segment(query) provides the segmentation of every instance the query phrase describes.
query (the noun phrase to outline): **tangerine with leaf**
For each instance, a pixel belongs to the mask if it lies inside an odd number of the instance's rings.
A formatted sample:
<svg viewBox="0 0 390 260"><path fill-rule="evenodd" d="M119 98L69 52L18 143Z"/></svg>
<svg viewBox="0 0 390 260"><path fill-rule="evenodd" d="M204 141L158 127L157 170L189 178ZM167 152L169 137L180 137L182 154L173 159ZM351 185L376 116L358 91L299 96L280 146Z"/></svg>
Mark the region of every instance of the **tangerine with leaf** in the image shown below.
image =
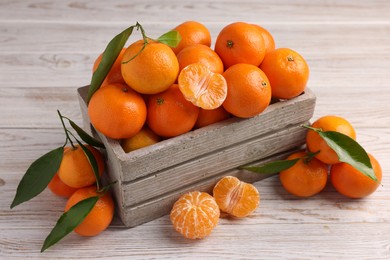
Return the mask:
<svg viewBox="0 0 390 260"><path fill-rule="evenodd" d="M172 48L175 54L177 54L183 49L188 46L195 44L201 44L210 47L211 45L211 35L209 31L205 25L196 21L186 21L176 26L173 30L177 31L181 35L181 39L177 46Z"/></svg>

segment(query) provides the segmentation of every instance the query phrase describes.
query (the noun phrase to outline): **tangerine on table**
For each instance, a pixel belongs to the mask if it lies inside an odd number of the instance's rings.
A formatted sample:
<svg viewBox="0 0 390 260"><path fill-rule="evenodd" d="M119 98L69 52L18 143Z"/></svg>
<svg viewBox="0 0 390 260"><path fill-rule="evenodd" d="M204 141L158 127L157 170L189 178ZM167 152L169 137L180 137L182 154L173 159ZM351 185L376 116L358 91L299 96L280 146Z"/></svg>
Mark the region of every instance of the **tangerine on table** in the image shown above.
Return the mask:
<svg viewBox="0 0 390 260"><path fill-rule="evenodd" d="M173 84L169 89L161 93L155 94L148 97L147 106L147 124L152 131L158 135L164 137L174 137L185 133L191 130L194 126L199 113L199 108L185 99L177 84Z"/></svg>
<svg viewBox="0 0 390 260"><path fill-rule="evenodd" d="M140 131L146 120L147 111L146 110L146 105L144 100L139 93L136 92L126 85L122 84L111 84L97 90L92 97L88 105L88 113L91 123L95 128L106 136L115 139L122 139L131 137Z"/></svg>
<svg viewBox="0 0 390 260"><path fill-rule="evenodd" d="M191 102L195 105L204 109L214 109L222 105L227 95L227 84L225 79L221 74L212 72L207 66L201 63L192 63L181 70L178 79L178 83L180 90L186 99Z"/></svg>
<svg viewBox="0 0 390 260"><path fill-rule="evenodd" d="M272 96L275 98L286 99L290 99L299 95L305 90L309 75L309 67L304 58L300 54L293 50L286 48L279 48L267 53L260 67L266 74L271 84L272 90Z"/></svg>
<svg viewBox="0 0 390 260"><path fill-rule="evenodd" d="M200 108L199 114L197 120L195 124L195 128L199 128L218 122L226 119L230 117L230 114L221 106L219 107L211 110L201 109Z"/></svg>
<svg viewBox="0 0 390 260"><path fill-rule="evenodd" d="M221 211L225 212L233 216L238 217L245 217L252 213L259 206L260 200L260 196L258 191L254 185L240 181L239 179L233 176L226 176L219 180L213 189L213 195Z"/></svg>
<svg viewBox="0 0 390 260"><path fill-rule="evenodd" d="M48 187L51 191L53 193L58 196L69 198L77 189L69 186L62 182L60 178L59 179L58 174L55 174L51 181L49 182Z"/></svg>
<svg viewBox="0 0 390 260"><path fill-rule="evenodd" d="M139 40L128 47L123 56L121 68L123 78L128 85L136 91L143 94L155 94L166 90L175 82L179 72L179 64L175 54L170 47L164 44L150 40L145 44L143 40Z"/></svg>
<svg viewBox="0 0 390 260"><path fill-rule="evenodd" d="M121 145L123 149L126 153L154 144L160 141L161 138L157 135L150 129L146 126L144 126L137 134L129 138L121 140Z"/></svg>
<svg viewBox="0 0 390 260"><path fill-rule="evenodd" d="M280 172L279 177L281 183L285 190L294 195L301 197L309 197L314 195L318 193L323 190L326 185L328 176L328 169L326 164L320 161L315 158L311 158L309 161L305 161L304 157L307 154L303 151L299 151L301 152L296 152L288 156L287 160L290 160L298 158L303 158L298 160L293 166L287 169Z"/></svg>
<svg viewBox="0 0 390 260"><path fill-rule="evenodd" d="M209 47L205 45L199 44L195 44L186 47L177 54L177 58L179 63L179 69L180 71L187 66L193 63L201 63L205 65L213 72L222 74L224 70L224 66L218 54Z"/></svg>
<svg viewBox="0 0 390 260"><path fill-rule="evenodd" d="M263 37L261 33L257 28L250 24L242 22L237 22L225 26L220 32L217 37L215 45L215 50L222 60L226 69L235 64L240 63L244 63L251 64L255 66L259 66L264 58L266 50Z"/></svg>
<svg viewBox="0 0 390 260"><path fill-rule="evenodd" d="M367 196L373 193L377 189L381 182L382 178L382 170L380 165L378 161L369 153L369 157L376 177L378 181L374 180L360 172L355 168L348 164L344 162L332 165L330 172L330 179L332 184L338 192L350 198L362 198Z"/></svg>
<svg viewBox="0 0 390 260"><path fill-rule="evenodd" d="M125 81L122 76L121 69L121 64L123 56L127 48L123 48L119 54L111 68L108 73L101 86L104 86L113 83L120 83L124 84L126 82ZM102 59L102 54L100 54L96 60L95 60L93 68L93 72L95 72L99 65Z"/></svg>
<svg viewBox="0 0 390 260"><path fill-rule="evenodd" d="M261 34L263 38L266 51L266 54L270 53L271 51L275 50L275 41L272 35L268 30L261 26L256 24L251 24L257 29L258 29Z"/></svg>
<svg viewBox="0 0 390 260"><path fill-rule="evenodd" d="M192 239L201 239L209 235L218 223L220 211L216 202L212 196L204 192L194 191L182 195L174 204L170 214L170 219L176 231L183 235L184 237Z"/></svg>
<svg viewBox="0 0 390 260"><path fill-rule="evenodd" d="M92 167L88 159L83 150L80 146L76 145L75 147L67 147L64 149L63 158L61 162L60 166L57 172L58 176L62 182L68 186L75 188L80 188L92 185L96 182L96 178ZM97 150L93 147L89 145L85 145L92 153L97 162L99 174L100 177L104 171L104 160L102 154Z"/></svg>
<svg viewBox="0 0 390 260"><path fill-rule="evenodd" d="M181 36L181 40L177 46L171 49L173 50L175 54L177 54L184 48L191 45L196 44L200 44L205 45L209 47L211 46L211 35L208 29L202 24L198 22L194 21L186 21L179 25L174 28L174 30L178 32Z"/></svg>
<svg viewBox="0 0 390 260"><path fill-rule="evenodd" d="M332 148L330 148L324 139L316 132L312 130L308 130L306 137L306 144L309 151L314 152L320 151L315 157L321 161L327 164L335 164L340 162L336 152L334 152ZM335 131L351 137L352 139L356 139L356 133L352 125L345 119L341 117L332 115L327 115L329 116L324 116L316 120L311 126L315 128L319 128L325 131Z"/></svg>
<svg viewBox="0 0 390 260"><path fill-rule="evenodd" d="M107 228L111 222L114 214L114 202L110 194L111 193L99 194L97 191L95 186L90 186L78 190L75 192L73 194L68 200L65 207L65 213L73 206L79 202L85 199L95 196L100 196L100 197L92 209L82 222L74 229L74 232L82 236L95 236L99 234Z"/></svg>
<svg viewBox="0 0 390 260"><path fill-rule="evenodd" d="M248 118L259 114L267 108L271 100L271 86L265 73L257 67L253 65L241 63L232 66L224 72L223 76L225 77L227 84L227 96L222 106L230 113L241 118Z"/></svg>

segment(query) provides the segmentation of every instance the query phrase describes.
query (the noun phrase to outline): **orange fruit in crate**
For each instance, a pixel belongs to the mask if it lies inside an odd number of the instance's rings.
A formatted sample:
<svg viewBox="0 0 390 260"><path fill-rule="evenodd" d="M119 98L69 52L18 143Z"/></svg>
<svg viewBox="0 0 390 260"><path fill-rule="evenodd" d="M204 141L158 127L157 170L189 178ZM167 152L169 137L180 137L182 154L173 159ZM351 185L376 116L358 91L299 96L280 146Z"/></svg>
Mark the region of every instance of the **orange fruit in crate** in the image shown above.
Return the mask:
<svg viewBox="0 0 390 260"><path fill-rule="evenodd" d="M58 174L55 174L51 181L49 182L48 187L51 191L53 193L58 196L69 198L77 189L69 186L62 182L60 178L59 179Z"/></svg>
<svg viewBox="0 0 390 260"><path fill-rule="evenodd" d="M202 24L198 22L194 21L187 21L175 27L174 30L178 32L182 38L178 45L171 50L173 50L175 54L177 54L183 49L188 46L195 44L200 44L205 45L209 47L211 46L211 35L208 29Z"/></svg>
<svg viewBox="0 0 390 260"><path fill-rule="evenodd" d="M187 66L193 63L201 63L205 65L213 72L219 73L223 73L224 67L222 61L216 52L209 47L205 45L199 44L195 44L184 48L177 55L178 60L179 64L179 69L180 71Z"/></svg>
<svg viewBox="0 0 390 260"><path fill-rule="evenodd" d="M196 128L200 128L217 122L224 120L230 117L230 115L223 107L223 106L218 107L218 108L210 110L200 109L198 117L196 122L195 125Z"/></svg>
<svg viewBox="0 0 390 260"><path fill-rule="evenodd" d="M121 64L123 56L125 52L126 48L123 48L119 54L111 68L103 82L101 86L104 86L113 83L120 83L124 84L125 82L122 76L121 69ZM93 68L93 72L95 72L99 65L102 59L102 54L100 54L96 60L95 60Z"/></svg>
<svg viewBox="0 0 390 260"><path fill-rule="evenodd" d="M150 129L146 126L144 126L137 134L129 138L121 140L121 145L123 149L126 153L145 147L152 145L160 141L161 138L157 135Z"/></svg>
<svg viewBox="0 0 390 260"><path fill-rule="evenodd" d="M68 200L65 207L65 213L73 206L79 202L85 199L95 196L100 196L100 197L93 208L85 218L73 231L82 236L95 236L99 234L107 228L111 222L114 214L114 202L110 194L111 193L99 194L97 191L95 186L90 186L77 190Z"/></svg>
<svg viewBox="0 0 390 260"><path fill-rule="evenodd" d="M312 130L308 130L306 137L306 143L309 151L314 152L320 151L315 157L326 164L335 164L340 162L336 153L333 149L329 147L325 140L316 132ZM311 126L315 128L320 128L324 131L335 131L351 137L352 139L356 139L356 133L352 125L345 119L341 117L332 115L327 115L329 116L324 116L316 120Z"/></svg>
<svg viewBox="0 0 390 260"><path fill-rule="evenodd" d="M64 149L63 158L61 162L60 166L57 172L58 176L62 182L68 186L75 188L80 188L92 185L96 182L95 175L88 159L83 150L80 146L76 145L75 147L67 147ZM85 145L93 154L98 164L99 176L103 175L104 169L104 160L102 154L96 149L89 145Z"/></svg>
<svg viewBox="0 0 390 260"><path fill-rule="evenodd" d="M286 48L278 48L266 55L260 67L266 74L271 84L273 97L283 99L291 99L301 94L305 90L309 75L309 67L304 58L300 54L293 50Z"/></svg>
<svg viewBox="0 0 390 260"><path fill-rule="evenodd" d="M241 118L248 118L259 114L267 108L271 100L271 86L265 73L255 66L241 63L243 64L237 64L232 66L224 72L223 76L225 77L227 84L227 97L222 106L230 113Z"/></svg>
<svg viewBox="0 0 390 260"><path fill-rule="evenodd" d="M91 122L95 129L99 131L108 137L115 139L119 139L128 138L134 135L140 131L146 120L146 116L147 114L145 102L139 93L136 92L126 85L122 84L110 84L103 88L98 89L94 94L91 99L88 106L88 114Z"/></svg>
<svg viewBox="0 0 390 260"><path fill-rule="evenodd" d="M222 104L226 98L227 92L227 84L225 79L221 74L212 72L207 66L201 63L194 63L185 67L180 73L178 79L178 83L180 90L186 99L191 102L195 105L204 109L214 109L222 105Z"/></svg>
<svg viewBox="0 0 390 260"><path fill-rule="evenodd" d="M194 191L182 195L174 204L170 214L170 218L175 230L187 238L194 239L201 239L209 235L218 223L220 211L216 202L212 196L204 192Z"/></svg>
<svg viewBox="0 0 390 260"><path fill-rule="evenodd" d="M327 181L328 173L328 169L326 164L312 157L310 161L305 161L305 159L301 159L298 161L291 167L287 169L280 172L279 178L283 187L290 193L297 196L302 197L309 197L314 195L318 193L323 190L326 185ZM302 151L291 154L286 160L290 160L298 158L302 158L307 154L303 151Z"/></svg>
<svg viewBox="0 0 390 260"><path fill-rule="evenodd" d="M369 157L376 177L379 181L376 181L365 175L350 165L346 163L340 163L332 165L330 173L330 179L332 184L338 192L350 198L362 198L367 196L373 193L377 189L381 182L382 178L382 170L380 165L378 161L369 153Z"/></svg>
<svg viewBox="0 0 390 260"><path fill-rule="evenodd" d="M128 85L136 91L143 94L155 94L166 90L175 82L179 72L179 64L175 54L170 47L162 43L156 42L149 40L144 48L144 41L140 40L130 45L125 52L123 56L121 68L123 78Z"/></svg>
<svg viewBox="0 0 390 260"><path fill-rule="evenodd" d="M251 24L256 27L255 28L259 30L263 38L266 51L266 54L274 50L275 48L275 41L272 35L268 30L261 26L256 24Z"/></svg>
<svg viewBox="0 0 390 260"><path fill-rule="evenodd" d="M239 179L233 176L226 176L219 180L214 187L213 191L213 195L221 211L225 212L233 216L238 217L245 217L252 213L259 206L260 200L260 196L258 191L254 185L240 181Z"/></svg>
<svg viewBox="0 0 390 260"><path fill-rule="evenodd" d="M199 113L199 108L185 99L177 84L173 84L169 89L161 93L149 96L147 103L147 124L153 132L162 137L174 137L185 133L191 130L194 126Z"/></svg>
<svg viewBox="0 0 390 260"><path fill-rule="evenodd" d="M237 22L225 26L220 32L217 37L215 45L215 51L221 58L225 66L225 70L231 66L238 63L245 63L259 66L264 58L266 50L263 37L259 30L254 26L250 24L242 22Z"/></svg>

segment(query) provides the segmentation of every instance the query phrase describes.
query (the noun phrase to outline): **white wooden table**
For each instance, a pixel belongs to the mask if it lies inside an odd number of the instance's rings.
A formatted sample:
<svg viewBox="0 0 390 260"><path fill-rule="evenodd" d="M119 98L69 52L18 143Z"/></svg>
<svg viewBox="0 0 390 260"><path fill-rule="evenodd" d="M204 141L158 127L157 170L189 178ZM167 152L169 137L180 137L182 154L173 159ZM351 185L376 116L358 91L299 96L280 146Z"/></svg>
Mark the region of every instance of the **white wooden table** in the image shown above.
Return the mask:
<svg viewBox="0 0 390 260"><path fill-rule="evenodd" d="M390 259L390 129L390 2L386 0L364 1L309 1L267 0L184 1L178 0L76 1L0 0L0 246L0 259L33 259L146 258L169 259L184 258L227 259L232 258L257 259ZM359 142L381 162L384 174L383 185L372 196L359 200L351 200L341 196L329 184L321 194L309 199L299 199L286 193L275 176L255 183L262 196L260 208L250 217L240 220L223 219L209 238L199 241L186 240L174 231L167 216L131 229L124 229L117 220L102 234L93 238L84 238L72 234L44 253L40 253L41 244L62 212L65 200L52 196L48 189L38 197L11 210L10 206L19 180L34 159L65 142L56 109L81 124L81 117L75 89L89 83L93 61L112 37L138 20L151 37L155 37L184 21L190 19L202 22L209 28L214 40L222 26L235 21L245 21L262 25L271 31L279 47L289 47L301 53L307 60L311 69L309 85L318 97L314 118L329 114L335 114L345 117L356 127Z"/></svg>

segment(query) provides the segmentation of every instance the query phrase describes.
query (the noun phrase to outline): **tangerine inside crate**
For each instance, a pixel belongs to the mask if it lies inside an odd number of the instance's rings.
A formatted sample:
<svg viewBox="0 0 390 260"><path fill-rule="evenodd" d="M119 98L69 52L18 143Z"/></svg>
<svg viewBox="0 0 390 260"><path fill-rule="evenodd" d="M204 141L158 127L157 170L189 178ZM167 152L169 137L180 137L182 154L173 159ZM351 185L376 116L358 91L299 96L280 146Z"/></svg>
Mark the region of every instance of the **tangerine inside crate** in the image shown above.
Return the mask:
<svg viewBox="0 0 390 260"><path fill-rule="evenodd" d="M88 117L86 99L89 85L78 89L79 100L85 129L103 142L106 148L104 152L107 165L107 172L109 181L117 181L112 188L117 205L117 212L125 227L133 227L160 217L169 213L175 201L186 192L196 190L211 192L213 187L222 176L233 175L244 181L252 183L265 178L271 175L258 174L238 169L241 165L259 165L269 161L283 159L292 152L301 148L305 141L306 129L300 126L310 120L314 112L316 97L310 89L306 89L304 93L294 99L274 102L263 112L259 115L248 119L242 119L234 117L187 133L179 136L161 141L156 144L127 153L124 152L118 140L111 139L94 130Z"/></svg>

